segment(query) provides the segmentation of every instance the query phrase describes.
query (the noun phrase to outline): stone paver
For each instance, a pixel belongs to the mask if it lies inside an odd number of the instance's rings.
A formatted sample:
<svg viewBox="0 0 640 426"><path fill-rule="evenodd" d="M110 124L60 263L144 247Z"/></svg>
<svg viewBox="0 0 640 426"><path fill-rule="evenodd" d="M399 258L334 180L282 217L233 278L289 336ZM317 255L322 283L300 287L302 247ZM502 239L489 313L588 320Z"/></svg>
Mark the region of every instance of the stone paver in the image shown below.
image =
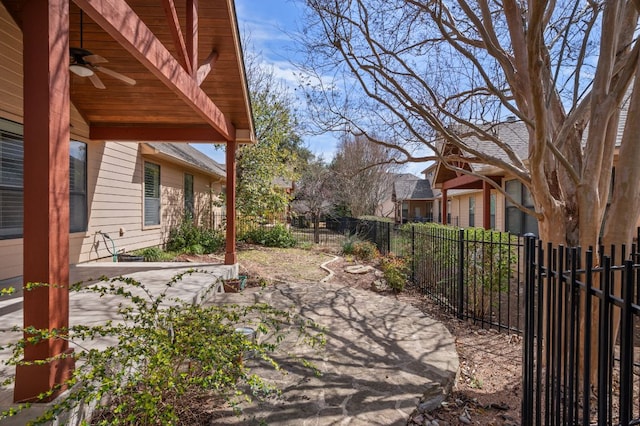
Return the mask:
<svg viewBox="0 0 640 426"><path fill-rule="evenodd" d="M264 402L243 404L243 415L238 417L229 412L215 424L240 425L261 424L280 425L404 425L426 388L436 384L448 389L453 384L458 367L458 359L452 336L442 324L426 316L416 308L393 298L343 286L327 284L279 284L266 289L249 289L237 294L226 294L215 302L227 301L244 305L259 300L280 308L294 306L299 313L327 328L327 344L323 350L310 349L295 342L295 332L285 342L283 349L295 355L302 355L314 363L323 373L321 377L315 377L312 372L286 361L285 356L278 356L288 371L286 375L261 367L257 361L252 361L255 372L272 380L283 390L282 396Z"/></svg>
<svg viewBox="0 0 640 426"><path fill-rule="evenodd" d="M264 402L246 403L241 417L225 411L216 424L239 425L263 424L278 425L404 425L425 389L436 384L445 388L452 386L458 367L458 361L453 338L442 324L426 316L416 308L395 299L344 286L329 284L289 284L281 283L264 289L250 288L240 293L219 294L208 303L231 303L248 304L261 300L281 309L291 307L302 315L326 327L327 343L323 349L311 349L297 342L291 332L276 357L287 371L286 375L261 366L258 360L248 360L254 371L277 384L283 391L281 396ZM201 289L212 282L211 273L225 277L234 272L220 265L179 265L174 264L160 264L151 269L120 269L113 265L105 266L111 276L136 271L128 275L142 282L155 293L162 290L171 277L188 267L207 269L210 274L196 274L184 279L171 295L188 301L200 299ZM113 317L114 305L96 296L79 298L71 296L71 323L96 323ZM5 311L1 318L3 327L21 323L21 305L16 309L19 298L14 298L10 305L0 306ZM305 357L316 365L323 374L316 378L311 371L291 362L284 352ZM100 276L97 269L74 269L74 280ZM10 402L10 395L0 393L0 408ZM0 422L3 425L24 424L24 419L17 422Z"/></svg>

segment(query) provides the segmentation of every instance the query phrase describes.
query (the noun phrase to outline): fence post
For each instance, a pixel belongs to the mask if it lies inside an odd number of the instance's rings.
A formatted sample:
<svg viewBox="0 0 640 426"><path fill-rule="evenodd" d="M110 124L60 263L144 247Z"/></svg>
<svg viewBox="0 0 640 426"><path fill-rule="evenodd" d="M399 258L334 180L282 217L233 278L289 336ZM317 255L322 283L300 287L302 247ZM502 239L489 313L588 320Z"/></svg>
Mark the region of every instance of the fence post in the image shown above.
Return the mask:
<svg viewBox="0 0 640 426"><path fill-rule="evenodd" d="M411 224L411 265L412 281L414 285L416 284L415 279L416 260L415 259L415 226Z"/></svg>
<svg viewBox="0 0 640 426"><path fill-rule="evenodd" d="M457 315L459 319L464 319L464 313L463 315L464 307L464 238L465 234L464 229L460 228L458 234L458 268L457 287L458 291L457 298Z"/></svg>
<svg viewBox="0 0 640 426"><path fill-rule="evenodd" d="M525 234L525 292L524 296L525 312L525 319L523 340L523 357L522 370L523 392L521 410L521 416L522 426L531 426L533 423L533 406L534 384L533 380L534 366L534 342L535 336L534 332L535 322L535 270L534 266L535 262L535 236L532 234Z"/></svg>
<svg viewBox="0 0 640 426"><path fill-rule="evenodd" d="M623 300L621 316L620 331L620 406L619 421L621 425L625 425L630 424L632 413L633 387L633 356L634 352L633 343L633 320L632 301L634 290L634 278L633 261L628 260L624 262L625 270L624 268L622 295Z"/></svg>
<svg viewBox="0 0 640 426"><path fill-rule="evenodd" d="M391 253L391 223L387 222L383 222L386 223L387 235L387 254Z"/></svg>

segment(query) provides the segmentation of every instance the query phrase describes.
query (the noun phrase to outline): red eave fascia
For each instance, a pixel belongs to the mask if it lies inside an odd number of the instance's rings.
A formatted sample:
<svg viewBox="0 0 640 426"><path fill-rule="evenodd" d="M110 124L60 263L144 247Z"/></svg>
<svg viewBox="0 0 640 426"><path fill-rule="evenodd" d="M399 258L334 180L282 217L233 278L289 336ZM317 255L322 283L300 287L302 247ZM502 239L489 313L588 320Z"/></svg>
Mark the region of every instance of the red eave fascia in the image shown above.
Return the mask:
<svg viewBox="0 0 640 426"><path fill-rule="evenodd" d="M199 86L195 78L187 72L156 37L153 33L124 0L73 0L83 11L137 60L142 64L218 132L227 141L235 141L235 127Z"/></svg>
<svg viewBox="0 0 640 426"><path fill-rule="evenodd" d="M147 125L121 125L105 123L91 123L89 130L89 137L93 140L126 141L148 141L195 142L203 142L222 143L226 142L225 136L211 127L154 127Z"/></svg>
<svg viewBox="0 0 640 426"><path fill-rule="evenodd" d="M441 183L441 189L445 190L456 189L478 189L474 186L479 184L478 188L482 188L482 179L471 175L462 175L455 178L446 181Z"/></svg>

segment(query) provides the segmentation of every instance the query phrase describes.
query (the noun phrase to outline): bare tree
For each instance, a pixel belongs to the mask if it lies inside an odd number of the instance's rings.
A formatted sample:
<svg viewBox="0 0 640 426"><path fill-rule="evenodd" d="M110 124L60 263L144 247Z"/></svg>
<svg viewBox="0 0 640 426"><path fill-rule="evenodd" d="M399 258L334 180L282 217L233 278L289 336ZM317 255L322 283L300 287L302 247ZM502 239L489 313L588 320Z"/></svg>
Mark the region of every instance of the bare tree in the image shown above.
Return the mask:
<svg viewBox="0 0 640 426"><path fill-rule="evenodd" d="M329 213L333 207L332 199L334 192L334 176L325 163L320 159L314 159L305 166L300 181L299 181L294 194L295 198L293 205L295 211L306 215L310 215L313 222L314 234L314 242L319 244L319 223L321 215Z"/></svg>
<svg viewBox="0 0 640 426"><path fill-rule="evenodd" d="M338 144L337 151L331 165L331 169L334 174L335 186L334 201L338 207L343 209L349 214L355 217L375 214L376 208L383 200L386 195L389 184L390 172L395 166L392 150L379 144L373 143L364 135L351 136L347 134Z"/></svg>
<svg viewBox="0 0 640 426"><path fill-rule="evenodd" d="M598 246L600 233L605 247L631 243L640 211L640 118L640 79L638 75L638 0L505 0L501 1L483 0L306 0L309 14L303 36L308 55L303 68L307 71L310 105L317 106L315 119L332 127L344 122L357 131L366 134L365 128L383 136L377 142L402 154L402 161L438 160L454 171L470 174L461 164L473 162L496 166L520 181L532 194L534 208L518 207L537 218L542 240L585 247ZM527 125L529 146L527 158L523 158L493 134L491 124L503 121L508 116L515 116ZM442 140L456 148L439 153L437 140ZM414 155L415 148L428 148L433 155ZM478 177L502 191L501 187L478 173ZM469 144L468 140L481 140L483 144ZM615 179L611 182L616 153ZM619 281L613 290L620 295Z"/></svg>
<svg viewBox="0 0 640 426"><path fill-rule="evenodd" d="M516 178L532 192L534 209L518 206L538 219L540 234L543 240L586 247L597 245L600 231L604 229L604 244L630 244L640 208L640 144L636 142L640 120L628 120L621 132L621 105L626 98L629 117L635 117L640 106L640 79L636 79L639 44L634 37L638 27L637 1L509 0L498 2L487 0L389 0L306 0L309 14L303 36L308 55L303 68L307 71L310 104L317 107L315 118L330 127L347 122L352 129L376 140L367 130L382 136L376 142L401 154L401 161L440 160L451 169L468 174L460 162L478 162L498 167ZM496 137L486 123L502 122L506 116L516 116L527 125L529 136L529 158L523 158ZM437 134L465 155L446 155L436 149ZM610 208L606 211L617 144L619 153ZM466 144L467 136L475 136L492 149ZM430 148L432 155L415 155L416 148ZM501 155L487 154L499 150Z"/></svg>

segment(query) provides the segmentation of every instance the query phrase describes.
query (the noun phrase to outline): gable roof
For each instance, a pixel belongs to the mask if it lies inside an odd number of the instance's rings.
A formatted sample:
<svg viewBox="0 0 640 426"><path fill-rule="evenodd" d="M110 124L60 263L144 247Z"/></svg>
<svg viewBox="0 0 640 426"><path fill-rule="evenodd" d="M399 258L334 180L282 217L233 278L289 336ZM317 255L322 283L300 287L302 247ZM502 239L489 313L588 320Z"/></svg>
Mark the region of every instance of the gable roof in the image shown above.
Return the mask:
<svg viewBox="0 0 640 426"><path fill-rule="evenodd" d="M224 143L234 140L244 143L256 142L234 0L211 0L196 2L188 8L189 2L159 2L155 0L70 1L63 18L68 24L57 37L63 37L52 49L52 57L69 57L68 47L82 47L108 60L107 68L135 79L134 86L114 80L111 75L99 74L107 90L97 90L89 79L70 74L69 80L71 101L89 126L90 138L95 140L124 141L138 140L149 141L211 142ZM37 16L26 18L28 0L0 0L0 15L10 15L10 24L15 31L38 31ZM20 61L21 39L18 35L12 43L10 61ZM48 54L45 43L25 59ZM38 60L45 66L49 58L43 57ZM68 37L68 46L62 42Z"/></svg>
<svg viewBox="0 0 640 426"><path fill-rule="evenodd" d="M529 141L529 134L525 123L521 121L508 120L497 124L486 125L485 130L491 132L503 143L509 146L514 153L523 162L528 159ZM513 163L505 151L495 143L489 140L482 139L477 135L464 136L464 142L469 148L489 156L507 163ZM502 174L503 172L496 167L492 165L481 163L464 163L462 167L473 172L488 175ZM457 177L458 173L445 167L442 162L438 161L435 173L434 183L439 184L450 179ZM463 156L468 156L468 153L461 152L458 147L448 143L443 140L439 147L442 152L448 151L455 152Z"/></svg>
<svg viewBox="0 0 640 426"><path fill-rule="evenodd" d="M182 143L147 142L146 145L153 149L154 153L146 152L149 154L160 154L168 160L195 168L207 174L223 178L226 178L226 171L223 165L220 164L205 154L188 144Z"/></svg>
<svg viewBox="0 0 640 426"><path fill-rule="evenodd" d="M425 179L413 179L409 180L397 180L394 184L394 192L396 200L424 200L433 199L434 195L429 180Z"/></svg>
<svg viewBox="0 0 640 426"><path fill-rule="evenodd" d="M491 130L500 141L509 146L522 161L528 159L529 139L529 134L525 123L521 121L507 121L492 126ZM472 136L464 140L469 147L490 156L499 159L507 163L513 162L504 151L498 146L490 141L482 140L476 136ZM472 171L481 172L494 167L484 164L471 164Z"/></svg>

